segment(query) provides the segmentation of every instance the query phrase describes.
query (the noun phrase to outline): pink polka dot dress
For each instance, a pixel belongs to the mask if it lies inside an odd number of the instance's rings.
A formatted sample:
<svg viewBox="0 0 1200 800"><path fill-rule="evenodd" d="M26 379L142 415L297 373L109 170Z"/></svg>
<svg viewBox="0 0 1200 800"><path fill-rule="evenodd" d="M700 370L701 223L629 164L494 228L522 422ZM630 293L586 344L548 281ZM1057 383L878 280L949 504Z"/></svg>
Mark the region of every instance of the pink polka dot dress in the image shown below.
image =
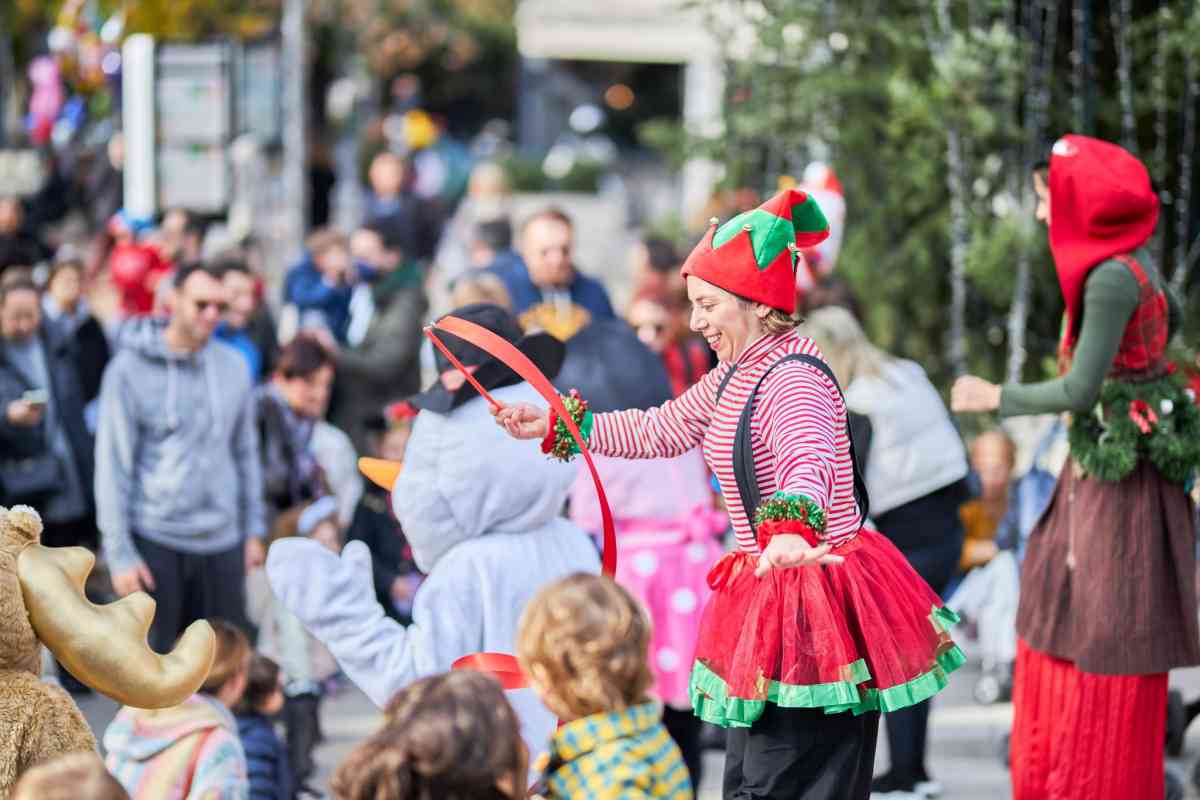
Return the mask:
<svg viewBox="0 0 1200 800"><path fill-rule="evenodd" d="M642 602L652 618L654 630L649 656L656 680L655 691L662 703L678 709L690 709L689 681L702 614L711 592L705 576L725 552L719 540L729 524L726 513L714 510L706 467L698 448L674 459L630 460L596 457L595 461L616 516L616 528L620 552L616 580ZM571 519L586 530L597 532L601 529L600 514L590 476L582 472L571 494Z"/></svg>

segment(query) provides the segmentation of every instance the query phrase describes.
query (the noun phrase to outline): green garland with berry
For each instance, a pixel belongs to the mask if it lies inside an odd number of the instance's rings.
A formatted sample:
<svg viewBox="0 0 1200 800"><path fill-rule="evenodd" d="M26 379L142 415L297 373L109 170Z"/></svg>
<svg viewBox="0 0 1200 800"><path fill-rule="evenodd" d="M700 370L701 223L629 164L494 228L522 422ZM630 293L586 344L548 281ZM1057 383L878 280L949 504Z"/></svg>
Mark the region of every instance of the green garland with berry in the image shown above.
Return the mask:
<svg viewBox="0 0 1200 800"><path fill-rule="evenodd" d="M542 451L553 458L565 462L569 461L581 452L579 446L564 421L560 418L555 410L551 409L547 434L541 445ZM572 389L569 394L561 397L564 406L570 415L585 442L590 440L594 417L589 408L587 401L583 399L577 390Z"/></svg>
<svg viewBox="0 0 1200 800"><path fill-rule="evenodd" d="M1196 406L1194 392L1173 374L1139 384L1108 379L1102 386L1099 401L1091 413L1075 415L1068 433L1072 456L1086 474L1107 481L1120 481L1132 473L1140 458L1147 457L1165 479L1173 483L1189 484L1200 465L1200 410Z"/></svg>

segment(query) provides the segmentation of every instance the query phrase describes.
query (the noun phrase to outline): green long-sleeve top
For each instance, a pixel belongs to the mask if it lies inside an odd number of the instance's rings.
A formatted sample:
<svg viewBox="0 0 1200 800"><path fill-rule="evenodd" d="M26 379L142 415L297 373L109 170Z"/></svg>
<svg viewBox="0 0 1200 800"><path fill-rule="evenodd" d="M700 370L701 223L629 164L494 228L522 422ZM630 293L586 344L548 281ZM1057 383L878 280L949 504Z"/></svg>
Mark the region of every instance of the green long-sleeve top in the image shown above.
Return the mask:
<svg viewBox="0 0 1200 800"><path fill-rule="evenodd" d="M1127 325L1139 303L1140 289L1136 278L1124 263L1109 259L1093 270L1085 282L1082 325L1069 372L1061 377L1033 384L1007 383L1002 388L999 412L1001 416L1070 412L1081 413L1089 411L1097 402L1102 384L1115 359ZM1149 279L1155 286L1166 290L1169 307L1169 331L1174 332L1180 319L1181 309L1175 297L1160 279L1158 273L1143 252L1135 256Z"/></svg>

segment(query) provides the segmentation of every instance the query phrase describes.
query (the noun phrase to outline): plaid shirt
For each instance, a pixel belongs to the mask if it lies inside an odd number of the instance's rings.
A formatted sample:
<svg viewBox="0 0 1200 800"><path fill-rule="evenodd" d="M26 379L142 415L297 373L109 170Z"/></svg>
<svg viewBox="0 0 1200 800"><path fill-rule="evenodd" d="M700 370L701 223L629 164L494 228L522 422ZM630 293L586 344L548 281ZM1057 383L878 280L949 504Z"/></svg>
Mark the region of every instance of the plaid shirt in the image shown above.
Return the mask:
<svg viewBox="0 0 1200 800"><path fill-rule="evenodd" d="M661 722L661 710L657 703L649 702L617 712L596 714L573 721L561 727L552 738L542 777L534 793L552 800L568 798L614 800L649 798L667 798L671 800L692 800L693 794L689 775L678 748Z"/></svg>

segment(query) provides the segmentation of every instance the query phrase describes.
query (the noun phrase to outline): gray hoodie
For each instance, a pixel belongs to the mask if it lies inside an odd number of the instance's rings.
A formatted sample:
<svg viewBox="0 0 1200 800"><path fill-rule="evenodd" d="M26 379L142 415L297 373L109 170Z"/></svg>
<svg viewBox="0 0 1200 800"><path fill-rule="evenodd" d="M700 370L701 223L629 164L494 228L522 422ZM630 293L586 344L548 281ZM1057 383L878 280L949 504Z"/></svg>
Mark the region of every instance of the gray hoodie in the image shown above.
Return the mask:
<svg viewBox="0 0 1200 800"><path fill-rule="evenodd" d="M113 572L127 571L141 560L131 538L132 532L179 552L207 554L228 550L249 537L261 538L266 533L260 460L251 383L242 357L229 345L213 340L195 354L170 353L165 343L166 322L147 318L128 321L117 333L117 352L103 375L96 445L95 496L103 550Z"/></svg>

